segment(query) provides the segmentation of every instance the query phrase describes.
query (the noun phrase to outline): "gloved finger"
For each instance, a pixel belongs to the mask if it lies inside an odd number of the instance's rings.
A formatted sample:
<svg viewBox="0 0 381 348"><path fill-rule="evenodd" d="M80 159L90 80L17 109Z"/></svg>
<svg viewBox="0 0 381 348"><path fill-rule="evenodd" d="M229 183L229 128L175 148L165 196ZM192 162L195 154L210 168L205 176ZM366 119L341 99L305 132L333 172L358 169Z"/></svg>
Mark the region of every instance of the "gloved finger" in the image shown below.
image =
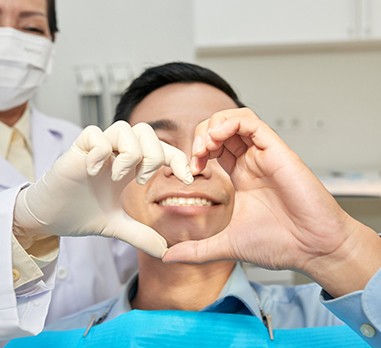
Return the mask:
<svg viewBox="0 0 381 348"><path fill-rule="evenodd" d="M114 152L117 153L112 168L112 180L116 181L120 180L132 171L134 171L136 167L141 161L143 157L143 153L138 139L129 124L124 121L118 121L105 130L104 134L110 143Z"/></svg>
<svg viewBox="0 0 381 348"><path fill-rule="evenodd" d="M141 147L143 154L143 158L138 167L136 175L136 180L139 184L143 184L148 181L158 168L160 168L164 163L164 154L163 149L161 143L158 138L151 126L145 123L139 123L132 127L132 129L137 137Z"/></svg>
<svg viewBox="0 0 381 348"><path fill-rule="evenodd" d="M150 255L161 259L167 250L167 243L165 239L159 234L151 228L133 219L124 213L119 220L118 225L118 235L112 235L112 237L122 240L143 251ZM120 228L121 225L124 228Z"/></svg>
<svg viewBox="0 0 381 348"><path fill-rule="evenodd" d="M180 180L187 184L191 184L194 179L189 166L187 157L184 152L164 142L161 142L162 147L164 152L165 161L165 165L169 166L172 170L174 175Z"/></svg>
<svg viewBox="0 0 381 348"><path fill-rule="evenodd" d="M87 171L90 176L96 175L104 164L105 160L109 158L112 152L112 148L110 144L104 135L101 129L95 126L89 126L84 129L71 147L71 151L76 154L82 156L86 156L86 165Z"/></svg>

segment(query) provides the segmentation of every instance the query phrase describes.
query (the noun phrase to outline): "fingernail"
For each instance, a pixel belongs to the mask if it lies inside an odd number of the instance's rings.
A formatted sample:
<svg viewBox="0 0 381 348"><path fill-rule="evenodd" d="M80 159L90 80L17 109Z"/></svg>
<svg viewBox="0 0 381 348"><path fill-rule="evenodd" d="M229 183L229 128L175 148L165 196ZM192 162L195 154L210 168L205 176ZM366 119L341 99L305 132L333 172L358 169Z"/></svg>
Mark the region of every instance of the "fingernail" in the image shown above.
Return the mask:
<svg viewBox="0 0 381 348"><path fill-rule="evenodd" d="M187 166L186 169L186 177L184 179L184 183L189 184L191 184L194 180L191 170L189 166Z"/></svg>
<svg viewBox="0 0 381 348"><path fill-rule="evenodd" d="M161 258L162 259L165 255L167 253L168 249L166 246L162 253Z"/></svg>
<svg viewBox="0 0 381 348"><path fill-rule="evenodd" d="M218 128L222 125L220 124L218 125L217 125L213 128L209 129L206 136L204 141L205 143L205 148L209 148L207 147L214 142L211 136L209 135L212 133L216 130L218 130Z"/></svg>
<svg viewBox="0 0 381 348"><path fill-rule="evenodd" d="M219 129L221 127L222 123L221 123L217 125L210 129L209 129L208 133L212 132Z"/></svg>
<svg viewBox="0 0 381 348"><path fill-rule="evenodd" d="M201 137L200 136L196 136L193 143L192 149L192 153L195 154L201 151L202 149L202 144L203 142Z"/></svg>
<svg viewBox="0 0 381 348"><path fill-rule="evenodd" d="M192 175L193 178L193 174L196 173L197 173L196 158L194 157L192 157L190 161L190 168Z"/></svg>
<svg viewBox="0 0 381 348"><path fill-rule="evenodd" d="M205 137L204 141L205 143L205 148L209 148L208 147L212 142L213 144L213 141L209 134L211 132L209 131Z"/></svg>
<svg viewBox="0 0 381 348"><path fill-rule="evenodd" d="M168 247L163 254L161 260L162 258L162 262L165 264L170 264L178 262L175 260L168 260L170 261L164 260L164 259L167 254L169 250Z"/></svg>

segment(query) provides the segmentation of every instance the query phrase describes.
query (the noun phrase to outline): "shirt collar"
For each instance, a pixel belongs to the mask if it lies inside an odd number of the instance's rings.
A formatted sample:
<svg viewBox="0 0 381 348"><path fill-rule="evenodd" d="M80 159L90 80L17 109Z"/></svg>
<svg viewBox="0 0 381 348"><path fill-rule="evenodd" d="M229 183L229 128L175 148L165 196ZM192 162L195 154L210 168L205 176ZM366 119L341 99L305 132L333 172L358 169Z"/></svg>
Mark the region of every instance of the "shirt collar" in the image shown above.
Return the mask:
<svg viewBox="0 0 381 348"><path fill-rule="evenodd" d="M4 158L7 158L8 153L13 131L13 129L4 123L0 121L0 135L1 133L0 142L0 156Z"/></svg>
<svg viewBox="0 0 381 348"><path fill-rule="evenodd" d="M28 104L23 114L13 127L19 131L25 140L27 145L30 152L32 152L31 138L30 123L30 109Z"/></svg>
<svg viewBox="0 0 381 348"><path fill-rule="evenodd" d="M218 306L224 301L229 298L232 298L242 303L248 310L251 314L260 318L261 318L258 300L259 302L258 296L249 281L243 269L239 263L237 263L226 283L215 302L212 304L204 308L203 311L218 311ZM118 312L112 313L112 316L131 310L131 301L134 297L137 289L138 274L137 272L132 276L131 276L125 285L121 295L120 295L114 308Z"/></svg>
<svg viewBox="0 0 381 348"><path fill-rule="evenodd" d="M259 298L254 289L250 283L243 269L239 263L237 263L234 269L220 293L216 301L204 309L209 311L212 310L226 299L230 297L242 302L252 315L256 316L261 318L259 304Z"/></svg>
<svg viewBox="0 0 381 348"><path fill-rule="evenodd" d="M0 135L1 133L0 142L0 154L3 158L7 158L8 153L13 131L13 129L17 129L21 134L25 140L29 151L32 152L31 138L30 133L30 110L28 105L21 117L16 123L13 127L10 127L4 123L0 121Z"/></svg>

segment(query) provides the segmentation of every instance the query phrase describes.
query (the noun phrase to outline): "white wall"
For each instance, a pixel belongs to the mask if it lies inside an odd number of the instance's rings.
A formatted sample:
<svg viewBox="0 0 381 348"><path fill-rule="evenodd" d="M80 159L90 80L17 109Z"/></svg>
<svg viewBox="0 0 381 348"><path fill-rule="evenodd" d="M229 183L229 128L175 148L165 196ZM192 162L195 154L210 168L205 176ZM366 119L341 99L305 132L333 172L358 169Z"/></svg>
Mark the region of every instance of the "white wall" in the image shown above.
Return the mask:
<svg viewBox="0 0 381 348"><path fill-rule="evenodd" d="M103 71L109 63L128 63L136 74L149 65L175 60L197 61L216 70L229 80L239 92L243 100L273 126L299 155L314 169L364 169L381 167L381 97L381 48L347 51L325 52L318 49L310 52L272 52L255 54L251 53L195 56L193 43L194 29L192 0L142 0L138 1L128 0L57 0L60 32L56 41L57 51L53 72L37 96L36 104L44 112L80 124L80 107L76 87L74 66L93 63ZM108 94L103 98L106 117L110 122L113 112Z"/></svg>
<svg viewBox="0 0 381 348"><path fill-rule="evenodd" d="M255 110L263 119L271 124L295 151L314 169L323 169L352 170L381 168L381 50L365 50L365 51L290 53L252 54L198 57L197 62L220 72L235 86L244 102ZM324 125L319 127L316 123L321 121Z"/></svg>
<svg viewBox="0 0 381 348"><path fill-rule="evenodd" d="M56 0L60 32L57 37L56 46L56 54L53 71L35 99L35 103L42 112L80 124L80 107L76 89L74 65L95 64L102 70L110 63L129 63L135 73L139 73L143 67L159 63L175 60L193 61L191 0L138 0ZM113 112L110 107L108 98L104 98L107 116L110 120Z"/></svg>

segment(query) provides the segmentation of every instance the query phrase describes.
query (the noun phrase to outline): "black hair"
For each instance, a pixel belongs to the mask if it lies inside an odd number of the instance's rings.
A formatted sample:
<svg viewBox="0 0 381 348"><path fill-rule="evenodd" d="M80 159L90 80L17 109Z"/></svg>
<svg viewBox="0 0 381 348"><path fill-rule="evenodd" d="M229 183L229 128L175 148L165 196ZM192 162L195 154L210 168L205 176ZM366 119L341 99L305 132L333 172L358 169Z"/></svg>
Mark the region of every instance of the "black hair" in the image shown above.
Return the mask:
<svg viewBox="0 0 381 348"><path fill-rule="evenodd" d="M133 80L129 87L126 90L116 108L116 112L114 118L114 122L121 120L129 122L131 114L135 107L148 95L157 89L166 85L174 83L187 83L198 82L207 84L217 88L225 93L235 102L238 107L243 107L245 106L238 98L237 94L229 84L220 76L211 70L194 64L182 62L174 62L148 68L140 76Z"/></svg>
<svg viewBox="0 0 381 348"><path fill-rule="evenodd" d="M47 0L47 6L48 22L49 28L52 38L53 42L55 38L55 35L58 31L57 19L56 15L56 11L55 0Z"/></svg>

